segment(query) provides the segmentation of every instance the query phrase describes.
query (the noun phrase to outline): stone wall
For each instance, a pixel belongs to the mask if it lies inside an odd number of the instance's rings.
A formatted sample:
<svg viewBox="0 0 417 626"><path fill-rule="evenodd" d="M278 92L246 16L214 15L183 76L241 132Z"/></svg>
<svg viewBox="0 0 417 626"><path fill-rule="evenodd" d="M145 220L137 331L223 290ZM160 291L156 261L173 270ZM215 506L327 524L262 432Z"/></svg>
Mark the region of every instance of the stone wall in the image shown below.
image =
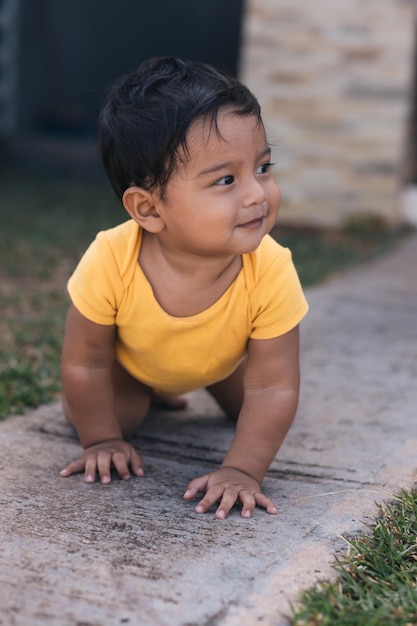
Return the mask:
<svg viewBox="0 0 417 626"><path fill-rule="evenodd" d="M240 78L257 96L261 104L270 142L274 145L275 170L283 197L280 218L281 223L299 223L339 227L352 219L377 216L389 224L401 223L403 216L399 200L402 176L405 164L407 129L411 107L415 31L415 2L411 0L315 0L311 2L292 0L247 0Z"/></svg>

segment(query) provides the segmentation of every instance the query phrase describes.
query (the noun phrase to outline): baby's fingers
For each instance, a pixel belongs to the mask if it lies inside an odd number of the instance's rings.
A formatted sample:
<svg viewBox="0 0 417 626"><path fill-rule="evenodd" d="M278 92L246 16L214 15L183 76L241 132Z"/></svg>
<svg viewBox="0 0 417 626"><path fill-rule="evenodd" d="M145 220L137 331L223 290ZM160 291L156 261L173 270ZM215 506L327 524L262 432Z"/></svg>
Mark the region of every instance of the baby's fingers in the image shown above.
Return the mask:
<svg viewBox="0 0 417 626"><path fill-rule="evenodd" d="M245 518L250 518L255 510L255 506L264 507L269 514L276 514L277 510L273 502L267 497L260 492L254 492L249 489L241 489L238 494L231 488L225 490L219 506L216 512L216 518L220 519L224 519L237 501L239 499L242 504L242 510L241 515Z"/></svg>
<svg viewBox="0 0 417 626"><path fill-rule="evenodd" d="M124 480L128 480L131 476L128 465L130 464L133 474L137 476L142 476L143 472L141 459L137 453L131 455L130 462L124 453L120 452L113 453L112 461L114 466L120 477Z"/></svg>
<svg viewBox="0 0 417 626"><path fill-rule="evenodd" d="M131 453L130 462L131 469L134 475L139 476L143 476L144 474L143 463L141 458L137 451L132 447Z"/></svg>
<svg viewBox="0 0 417 626"><path fill-rule="evenodd" d="M272 514L274 514L273 515L277 513L277 509L273 501L263 494L259 492L255 494L255 499L256 505L266 509L267 513ZM243 512L242 510L242 514L243 516Z"/></svg>
<svg viewBox="0 0 417 626"><path fill-rule="evenodd" d="M65 477L69 476L75 473L78 473L84 470L85 464L85 460L83 459L79 459L75 461L66 466L65 468L60 471L60 476Z"/></svg>
<svg viewBox="0 0 417 626"><path fill-rule="evenodd" d="M91 482L90 476L94 476L95 471L97 467L100 478L101 483L106 484L111 482L110 470L112 461L112 452L109 450L100 450L97 455L97 457L93 456L87 459L86 465L85 478L86 482Z"/></svg>
<svg viewBox="0 0 417 626"><path fill-rule="evenodd" d="M242 509L241 513L242 517L246 518L250 518L254 511L256 505L257 503L256 494L249 490L243 489L239 493L239 498L242 505ZM261 496L263 494L258 494Z"/></svg>
<svg viewBox="0 0 417 626"><path fill-rule="evenodd" d="M219 484L209 488L203 499L198 504L195 509L197 513L204 513L214 504L221 499L221 505L216 512L216 517L223 519L232 507L237 498L237 494L232 492L227 493L225 490L224 485Z"/></svg>
<svg viewBox="0 0 417 626"><path fill-rule="evenodd" d="M208 474L194 479L188 484L187 489L183 496L184 499L189 500L194 498L198 493L202 493L206 491L210 474Z"/></svg>

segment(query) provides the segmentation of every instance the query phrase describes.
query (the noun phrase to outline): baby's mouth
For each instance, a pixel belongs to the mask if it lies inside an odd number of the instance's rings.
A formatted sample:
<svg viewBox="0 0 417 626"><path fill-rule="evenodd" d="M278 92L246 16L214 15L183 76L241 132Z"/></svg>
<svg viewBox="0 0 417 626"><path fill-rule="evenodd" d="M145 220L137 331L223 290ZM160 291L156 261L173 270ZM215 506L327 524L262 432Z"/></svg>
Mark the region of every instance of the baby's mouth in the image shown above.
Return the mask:
<svg viewBox="0 0 417 626"><path fill-rule="evenodd" d="M261 225L264 219L264 215L257 217L247 221L248 222L243 223L239 225L240 227L245 228L257 227Z"/></svg>

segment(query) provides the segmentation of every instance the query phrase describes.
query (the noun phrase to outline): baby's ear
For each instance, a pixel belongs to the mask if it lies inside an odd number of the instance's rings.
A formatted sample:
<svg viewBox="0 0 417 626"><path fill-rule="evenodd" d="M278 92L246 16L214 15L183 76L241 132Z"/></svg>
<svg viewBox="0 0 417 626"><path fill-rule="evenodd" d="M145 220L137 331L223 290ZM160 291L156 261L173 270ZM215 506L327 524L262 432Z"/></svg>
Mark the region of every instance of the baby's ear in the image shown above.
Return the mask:
<svg viewBox="0 0 417 626"><path fill-rule="evenodd" d="M156 207L156 199L154 193L140 187L132 186L125 190L122 199L123 205L133 220L141 226L145 230L152 233L158 233L164 228L164 224L160 216Z"/></svg>

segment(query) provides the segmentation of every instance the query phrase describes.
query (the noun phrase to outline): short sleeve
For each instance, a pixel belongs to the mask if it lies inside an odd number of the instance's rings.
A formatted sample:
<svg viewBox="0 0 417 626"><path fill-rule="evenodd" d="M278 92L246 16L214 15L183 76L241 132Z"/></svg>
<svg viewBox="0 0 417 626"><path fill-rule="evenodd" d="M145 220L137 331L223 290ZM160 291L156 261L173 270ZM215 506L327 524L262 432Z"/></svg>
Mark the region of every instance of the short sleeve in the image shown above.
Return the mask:
<svg viewBox="0 0 417 626"><path fill-rule="evenodd" d="M105 231L99 233L84 254L68 282L67 288L73 304L86 318L98 324L109 325L115 324L119 303L123 295L123 284L115 257L106 236Z"/></svg>
<svg viewBox="0 0 417 626"><path fill-rule="evenodd" d="M251 302L252 324L251 338L258 339L267 339L276 337L286 333L296 326L308 312L308 305L301 286L300 281L293 263L290 250L269 239L261 253L261 258L258 263L257 274L250 298Z"/></svg>

